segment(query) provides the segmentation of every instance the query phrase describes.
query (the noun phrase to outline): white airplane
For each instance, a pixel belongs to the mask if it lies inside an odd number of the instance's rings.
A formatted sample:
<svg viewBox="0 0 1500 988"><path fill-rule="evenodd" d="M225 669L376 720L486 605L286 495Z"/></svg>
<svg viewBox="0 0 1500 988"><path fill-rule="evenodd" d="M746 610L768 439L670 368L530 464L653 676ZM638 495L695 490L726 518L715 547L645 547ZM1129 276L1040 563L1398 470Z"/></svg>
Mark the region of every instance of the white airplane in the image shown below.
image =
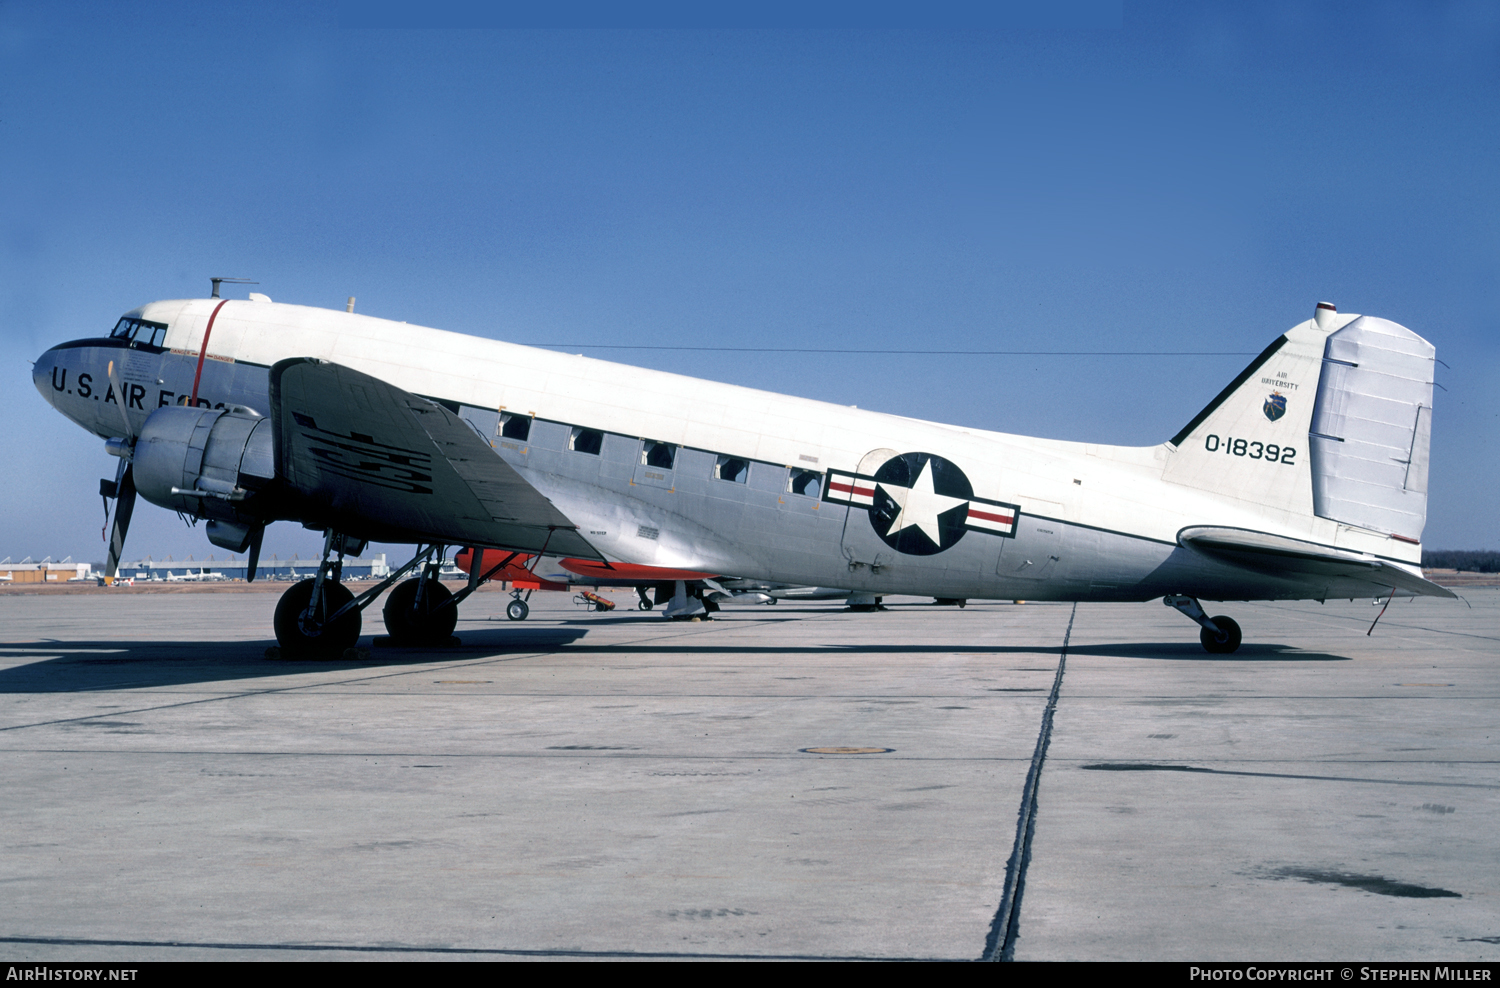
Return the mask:
<svg viewBox="0 0 1500 988"><path fill-rule="evenodd" d="M154 302L126 314L108 336L56 345L35 363L34 385L56 409L102 439L121 463L102 493L118 498L106 574L114 576L137 491L151 503L204 519L213 545L256 557L266 523L289 519L326 534L320 569L285 593L276 610L276 637L288 652L338 653L358 640L361 611L405 575L383 608L388 630L398 640L446 640L459 603L494 571L472 566L467 587L452 596L434 577L447 545L574 558L636 574L650 566L678 581L677 616L703 611L702 600L684 597L682 572L881 594L916 594L948 599L1139 601L1160 598L1199 624L1209 652L1234 652L1242 638L1235 620L1205 614L1198 600L1320 599L1404 593L1454 596L1422 577L1420 536L1425 523L1434 348L1410 330L1386 320L1338 313L1329 303L1276 340L1172 439L1141 449L1048 440L949 426L478 338L335 310L217 297L213 298ZM370 540L417 544L413 559L357 598L339 583L341 558Z"/></svg>

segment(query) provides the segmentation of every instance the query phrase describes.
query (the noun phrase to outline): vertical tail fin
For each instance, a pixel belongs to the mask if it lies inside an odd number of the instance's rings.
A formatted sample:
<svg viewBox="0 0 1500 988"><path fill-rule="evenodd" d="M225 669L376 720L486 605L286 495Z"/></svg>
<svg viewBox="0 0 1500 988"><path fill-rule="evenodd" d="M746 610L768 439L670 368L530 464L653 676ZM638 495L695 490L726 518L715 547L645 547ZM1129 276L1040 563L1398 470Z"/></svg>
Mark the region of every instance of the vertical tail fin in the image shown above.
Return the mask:
<svg viewBox="0 0 1500 988"><path fill-rule="evenodd" d="M1168 443L1169 454L1162 479L1233 499L1304 515L1312 513L1312 499L1307 442L1327 334L1317 320L1310 320L1276 339Z"/></svg>
<svg viewBox="0 0 1500 988"><path fill-rule="evenodd" d="M1416 543L1425 524L1427 476L1435 350L1427 341L1399 324L1378 318L1337 314L1328 303L1320 303L1316 318L1293 328L1274 342L1167 444L1170 454L1162 477L1168 481L1296 514L1314 515Z"/></svg>

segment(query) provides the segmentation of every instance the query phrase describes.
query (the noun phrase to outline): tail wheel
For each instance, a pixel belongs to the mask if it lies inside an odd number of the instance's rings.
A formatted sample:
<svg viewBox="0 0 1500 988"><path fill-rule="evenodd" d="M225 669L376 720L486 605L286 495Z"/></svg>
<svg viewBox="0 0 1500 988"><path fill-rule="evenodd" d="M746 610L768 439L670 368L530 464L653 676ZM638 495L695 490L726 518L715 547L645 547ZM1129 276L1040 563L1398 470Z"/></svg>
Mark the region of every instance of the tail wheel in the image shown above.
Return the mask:
<svg viewBox="0 0 1500 988"><path fill-rule="evenodd" d="M361 611L353 608L330 626L326 619L355 598L342 584L326 580L323 584L321 606L305 628L301 618L311 599L316 580L306 579L296 584L283 594L277 605L273 622L278 643L286 654L337 657L357 643L361 629Z"/></svg>
<svg viewBox="0 0 1500 988"><path fill-rule="evenodd" d="M1235 652L1241 644L1242 634L1239 625L1231 618L1222 615L1211 618L1212 622L1222 630L1222 638L1205 628L1200 631L1200 640L1206 651L1215 654L1227 654Z"/></svg>
<svg viewBox="0 0 1500 988"><path fill-rule="evenodd" d="M529 613L529 607L526 602L518 599L514 599L506 606L506 614L509 619L515 621L520 621L525 619Z"/></svg>
<svg viewBox="0 0 1500 988"><path fill-rule="evenodd" d="M399 584L388 596L382 613L389 636L399 641L421 644L437 644L445 642L452 636L457 620L457 608L453 606L440 606L452 597L452 593L437 580L428 580L420 609L416 605L420 579L411 579Z"/></svg>
<svg viewBox="0 0 1500 988"><path fill-rule="evenodd" d="M652 610L654 605L648 600L642 598L638 603L638 609L642 611L648 611Z"/></svg>

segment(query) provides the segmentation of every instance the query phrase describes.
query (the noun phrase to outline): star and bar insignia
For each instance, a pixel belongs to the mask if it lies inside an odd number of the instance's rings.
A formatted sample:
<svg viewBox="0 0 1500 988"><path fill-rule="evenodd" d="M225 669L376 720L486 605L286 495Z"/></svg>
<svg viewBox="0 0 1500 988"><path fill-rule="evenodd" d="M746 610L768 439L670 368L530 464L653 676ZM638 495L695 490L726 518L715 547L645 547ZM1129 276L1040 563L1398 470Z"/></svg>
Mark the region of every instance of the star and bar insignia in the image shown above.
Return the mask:
<svg viewBox="0 0 1500 988"><path fill-rule="evenodd" d="M829 469L823 500L867 509L872 526L879 537L898 552L917 555L930 555L949 549L968 531L978 531L1009 538L1015 535L1019 506L975 496L970 482L956 464L934 454L915 452L892 456L872 476Z"/></svg>

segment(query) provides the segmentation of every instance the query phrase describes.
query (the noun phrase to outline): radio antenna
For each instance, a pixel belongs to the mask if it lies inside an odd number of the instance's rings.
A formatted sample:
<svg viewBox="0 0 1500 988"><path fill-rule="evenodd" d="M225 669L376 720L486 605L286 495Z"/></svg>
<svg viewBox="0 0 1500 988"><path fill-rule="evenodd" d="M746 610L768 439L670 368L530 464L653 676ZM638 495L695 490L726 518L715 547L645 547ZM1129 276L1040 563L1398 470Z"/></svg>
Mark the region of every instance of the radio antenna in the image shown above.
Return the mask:
<svg viewBox="0 0 1500 988"><path fill-rule="evenodd" d="M211 298L215 299L220 298L220 287L221 283L239 284L259 284L259 282L241 278L221 277L211 277L212 287L212 291Z"/></svg>

